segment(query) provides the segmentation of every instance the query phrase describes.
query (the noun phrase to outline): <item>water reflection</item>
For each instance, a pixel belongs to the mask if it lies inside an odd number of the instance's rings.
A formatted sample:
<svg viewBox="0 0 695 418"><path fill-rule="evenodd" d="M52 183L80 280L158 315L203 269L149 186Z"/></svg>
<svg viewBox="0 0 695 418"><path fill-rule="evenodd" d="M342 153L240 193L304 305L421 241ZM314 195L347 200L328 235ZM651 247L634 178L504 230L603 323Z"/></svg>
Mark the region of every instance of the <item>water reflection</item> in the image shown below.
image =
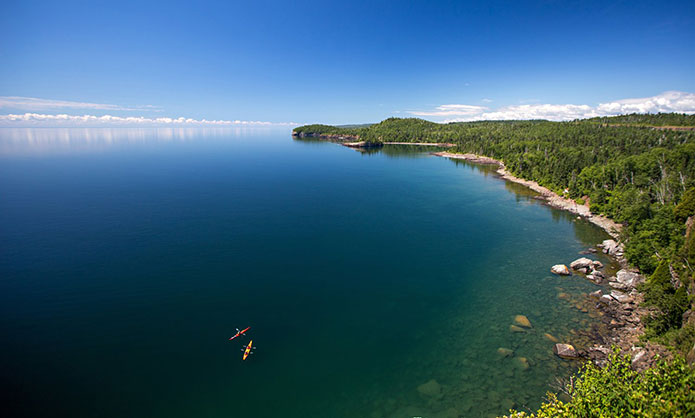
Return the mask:
<svg viewBox="0 0 695 418"><path fill-rule="evenodd" d="M412 145L402 144L391 144L380 147L362 148L349 148L354 151L366 156L383 155L390 158L420 158L429 156L433 152L443 151L449 149L445 147ZM328 144L340 144L340 142L313 137L292 137L295 142L307 145L322 146Z"/></svg>
<svg viewBox="0 0 695 418"><path fill-rule="evenodd" d="M268 131L275 128L264 127L183 127L132 128L0 128L0 156L62 153L85 152L101 151L117 145L126 145L140 143L185 142L201 138L211 138L234 137L250 132Z"/></svg>

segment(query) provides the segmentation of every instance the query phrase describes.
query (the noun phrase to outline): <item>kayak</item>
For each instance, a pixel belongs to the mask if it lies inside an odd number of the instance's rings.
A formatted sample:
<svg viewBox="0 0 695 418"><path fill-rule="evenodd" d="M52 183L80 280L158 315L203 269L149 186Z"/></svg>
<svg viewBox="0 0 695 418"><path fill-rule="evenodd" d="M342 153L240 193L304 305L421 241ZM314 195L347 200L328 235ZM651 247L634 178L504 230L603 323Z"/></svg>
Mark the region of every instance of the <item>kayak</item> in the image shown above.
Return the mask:
<svg viewBox="0 0 695 418"><path fill-rule="evenodd" d="M242 360L246 360L249 355L251 352L253 340L251 340L247 346L244 352Z"/></svg>
<svg viewBox="0 0 695 418"><path fill-rule="evenodd" d="M243 330L239 331L237 327L237 333L232 337L228 340L232 340L240 336L245 334L251 327L249 326Z"/></svg>

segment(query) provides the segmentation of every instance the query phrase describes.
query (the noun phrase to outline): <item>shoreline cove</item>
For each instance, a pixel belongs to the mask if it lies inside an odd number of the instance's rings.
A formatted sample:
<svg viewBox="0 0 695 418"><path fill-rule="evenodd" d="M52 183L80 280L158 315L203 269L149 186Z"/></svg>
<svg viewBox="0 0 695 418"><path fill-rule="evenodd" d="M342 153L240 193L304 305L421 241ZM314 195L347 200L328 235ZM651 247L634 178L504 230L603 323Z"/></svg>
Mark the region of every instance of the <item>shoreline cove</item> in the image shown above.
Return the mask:
<svg viewBox="0 0 695 418"><path fill-rule="evenodd" d="M431 155L453 159L458 159L467 161L473 163L498 166L497 173L500 177L511 182L523 185L540 194L540 197L550 206L554 208L564 210L582 217L601 228L613 238L619 241L622 226L614 221L601 215L596 215L591 213L588 205L579 205L574 200L563 197L534 181L524 179L515 176L509 172L503 162L489 157L469 153L464 154L445 152L433 152Z"/></svg>
<svg viewBox="0 0 695 418"><path fill-rule="evenodd" d="M596 244L589 252L602 251L620 267L614 275L607 276L600 272L598 277L593 275L596 271L583 271L572 268L569 272L571 276L576 276L594 283L599 289L585 296L588 303L592 304L599 315L599 321L586 330L579 330L575 336L584 335L594 344L577 350L576 355L569 359L590 361L602 368L616 347L622 354L629 354L632 358L632 368L639 370L643 370L654 365L659 358L670 358L671 354L664 346L651 342L643 342L639 339L644 333L645 327L641 319L651 311L640 305L644 298L636 287L646 279L637 269L629 266L623 254L624 247L620 240L622 225L604 216L592 214L588 205L578 205L574 200L563 197L536 182L515 176L508 171L502 161L486 156L469 153L454 153L446 151L429 152L429 155L464 161L475 164L492 165L497 166L496 173L501 179L527 187L537 193L536 199L555 209L566 211L588 221L606 232L612 239ZM315 137L351 148L364 148L368 146L363 142L351 143L347 140L359 140L359 137L351 136L315 134L297 134L293 131L293 137ZM382 142L379 146L396 144L395 142ZM445 145L440 143L429 143L427 145ZM423 145L419 143L407 143L411 145Z"/></svg>
<svg viewBox="0 0 695 418"><path fill-rule="evenodd" d="M644 325L641 318L649 313L649 309L640 306L644 298L637 289L637 285L644 282L645 278L637 269L630 268L623 254L623 247L620 241L621 225L606 217L592 214L587 205L580 205L570 199L562 197L536 182L517 177L508 172L503 162L490 157L469 153L463 154L443 151L430 153L430 155L457 160L463 160L474 164L497 165L496 173L501 179L525 186L541 195L537 198L553 208L570 212L587 220L602 229L616 241L608 240L595 246L620 265L620 270L613 276L595 281L590 272L582 274L572 267L570 274L592 281L601 288L585 296L594 303L601 316L600 324L593 325L588 333L594 345L577 351L576 358L592 362L600 367L604 367L615 346L623 354L631 355L633 369L643 370L654 365L659 358L671 358L671 353L661 345L651 342L641 342L640 338L644 333Z"/></svg>

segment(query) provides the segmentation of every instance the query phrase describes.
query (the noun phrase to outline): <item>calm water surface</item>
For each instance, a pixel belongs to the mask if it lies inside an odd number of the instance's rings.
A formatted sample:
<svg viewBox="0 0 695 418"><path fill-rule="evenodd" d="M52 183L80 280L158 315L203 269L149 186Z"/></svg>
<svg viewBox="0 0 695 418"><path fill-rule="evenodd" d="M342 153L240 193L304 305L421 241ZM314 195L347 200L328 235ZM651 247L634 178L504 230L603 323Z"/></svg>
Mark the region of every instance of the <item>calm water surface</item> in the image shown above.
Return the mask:
<svg viewBox="0 0 695 418"><path fill-rule="evenodd" d="M539 204L527 190L500 180L488 169L437 158L412 147L389 148L367 155L335 144L291 139L288 129L55 129L0 129L0 331L3 337L0 371L2 404L13 416L282 417L478 417L504 413L509 408L536 408L558 376L567 376L576 365L556 358L544 333L581 345L577 332L590 327L594 313L581 302L595 286L580 277L560 278L549 274L551 264L571 262L583 250L607 237L596 227ZM239 351L249 338L228 342L235 329L250 326L256 351L246 362ZM509 330L517 314L527 315L533 327L523 333ZM502 346L515 352L506 358L497 352Z"/></svg>

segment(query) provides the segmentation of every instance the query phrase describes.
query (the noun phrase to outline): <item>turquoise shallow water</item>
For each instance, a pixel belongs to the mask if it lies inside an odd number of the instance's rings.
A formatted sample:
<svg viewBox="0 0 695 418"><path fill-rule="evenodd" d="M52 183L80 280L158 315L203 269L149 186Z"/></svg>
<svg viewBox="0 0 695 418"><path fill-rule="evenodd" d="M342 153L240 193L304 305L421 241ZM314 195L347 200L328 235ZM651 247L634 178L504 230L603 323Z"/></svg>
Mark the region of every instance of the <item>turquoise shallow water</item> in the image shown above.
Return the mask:
<svg viewBox="0 0 695 418"><path fill-rule="evenodd" d="M593 313L582 301L595 286L580 277L561 278L549 274L551 264L571 262L583 250L607 237L596 227L538 203L527 190L500 180L488 169L430 156L416 148L394 147L366 155L332 143L292 140L288 130L264 129L165 130L161 129L19 130L2 129L0 133L0 327L3 337L1 374L3 405L17 416L103 416L412 417L487 416L504 413L508 407L536 408L557 377L567 376L576 365L556 358L544 333L581 345L577 332L590 327ZM250 327L256 350L247 362L240 361L243 341L227 342L235 327ZM521 333L509 330L515 315L526 315L534 327ZM514 350L507 358L497 353L500 347Z"/></svg>

